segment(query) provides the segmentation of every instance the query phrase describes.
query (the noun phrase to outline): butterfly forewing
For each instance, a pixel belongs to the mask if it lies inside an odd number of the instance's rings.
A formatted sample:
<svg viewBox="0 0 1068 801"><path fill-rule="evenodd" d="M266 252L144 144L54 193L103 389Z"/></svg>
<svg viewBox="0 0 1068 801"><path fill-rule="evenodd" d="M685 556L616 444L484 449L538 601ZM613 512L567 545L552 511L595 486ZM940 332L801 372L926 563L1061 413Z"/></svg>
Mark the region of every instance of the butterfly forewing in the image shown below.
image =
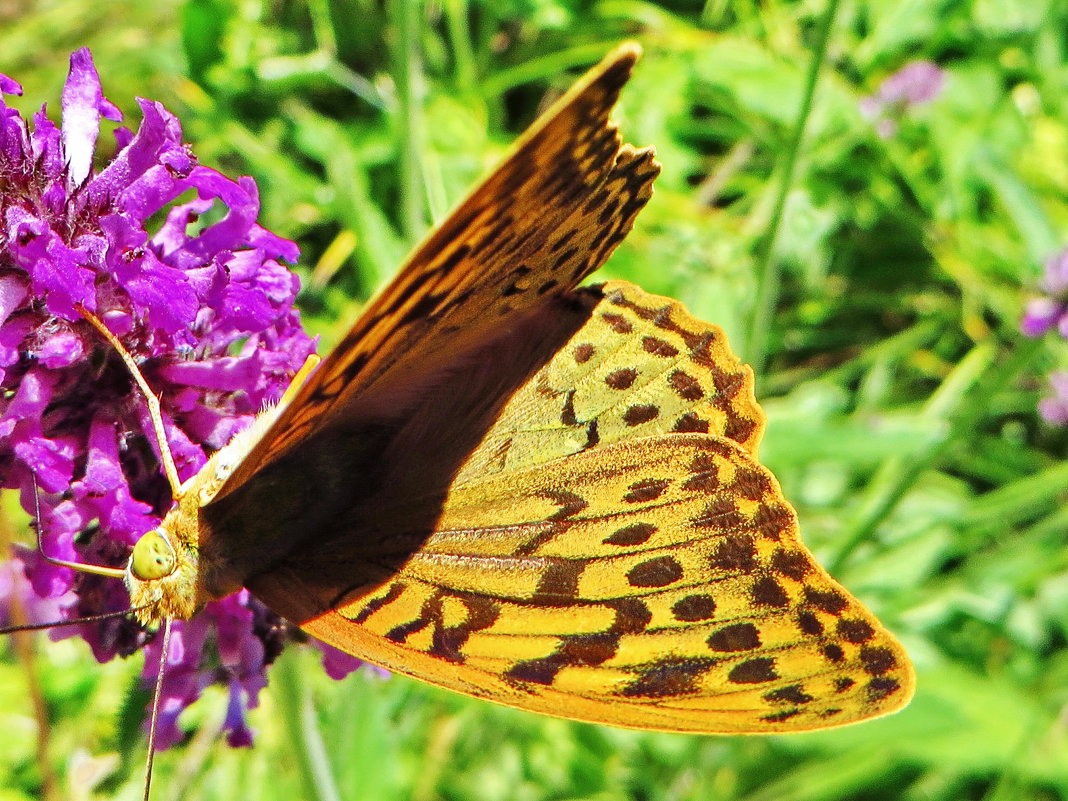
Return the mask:
<svg viewBox="0 0 1068 801"><path fill-rule="evenodd" d="M636 45L624 45L609 56L559 100L518 142L510 156L414 251L391 284L367 307L364 314L220 488L220 499L247 481L250 476L317 432L341 420L370 415L395 405L393 394L426 372L428 364L466 349L544 304L546 297L568 291L603 263L630 229L636 214L646 203L659 168L651 150L624 145L608 115L639 54Z"/></svg>

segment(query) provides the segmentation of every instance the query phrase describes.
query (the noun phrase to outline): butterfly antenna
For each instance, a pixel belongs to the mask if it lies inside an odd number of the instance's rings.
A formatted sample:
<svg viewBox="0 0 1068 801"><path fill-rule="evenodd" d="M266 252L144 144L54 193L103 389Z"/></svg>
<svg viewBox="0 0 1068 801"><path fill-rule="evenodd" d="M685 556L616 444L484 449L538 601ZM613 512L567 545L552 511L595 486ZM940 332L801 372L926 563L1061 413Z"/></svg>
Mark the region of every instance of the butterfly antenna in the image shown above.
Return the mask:
<svg viewBox="0 0 1068 801"><path fill-rule="evenodd" d="M156 745L157 726L161 704L162 690L171 633L171 619L164 619L160 661L153 693L150 717L149 732L146 766L146 775L144 787L143 801L149 801L151 783Z"/></svg>
<svg viewBox="0 0 1068 801"><path fill-rule="evenodd" d="M37 547L40 555L47 563L76 570L120 579L125 577L125 570L118 568L112 568L96 565L65 560L51 557L45 553L43 541L43 525L41 519L39 489L35 472L30 470L31 480L34 492L34 525L37 535ZM39 626L43 628L48 626Z"/></svg>
<svg viewBox="0 0 1068 801"><path fill-rule="evenodd" d="M0 635L29 631L41 630L65 626L97 622L127 615L148 608L150 604L142 606L119 610L76 618L55 621L43 623L27 624L22 624L4 627L0 627Z"/></svg>
<svg viewBox="0 0 1068 801"><path fill-rule="evenodd" d="M159 401L149 386L132 356L113 333L107 328L101 320L79 304L77 310L79 314L98 330L115 350L121 358L146 399L164 469L172 491L172 498L177 499L181 494L181 482L169 447Z"/></svg>
<svg viewBox="0 0 1068 801"><path fill-rule="evenodd" d="M125 577L125 570L69 561L49 557L44 550L40 510L39 489L35 472L30 471L33 488L35 512L33 524L36 530L38 554L48 563L105 576L121 578ZM95 622L127 615L148 607L149 605L133 607L127 609L70 619L59 620L44 623L20 624L0 628L0 635L47 629L64 626Z"/></svg>

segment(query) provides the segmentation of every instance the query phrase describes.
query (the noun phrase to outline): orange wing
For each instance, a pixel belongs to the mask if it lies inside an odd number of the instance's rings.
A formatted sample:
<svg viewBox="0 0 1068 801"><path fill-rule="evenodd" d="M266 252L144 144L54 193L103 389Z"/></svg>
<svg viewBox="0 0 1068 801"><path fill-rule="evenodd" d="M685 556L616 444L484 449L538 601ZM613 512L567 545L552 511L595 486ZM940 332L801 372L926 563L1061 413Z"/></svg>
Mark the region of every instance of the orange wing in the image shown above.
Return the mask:
<svg viewBox="0 0 1068 801"><path fill-rule="evenodd" d="M414 251L391 284L369 305L358 321L224 482L215 499L226 497L255 473L330 424L373 411L377 401L442 358L457 353L508 327L545 303L547 296L567 292L600 266L630 230L635 216L651 195L653 181L660 170L651 150L624 145L609 114L641 51L631 43L614 51L577 83L518 140L511 155Z"/></svg>

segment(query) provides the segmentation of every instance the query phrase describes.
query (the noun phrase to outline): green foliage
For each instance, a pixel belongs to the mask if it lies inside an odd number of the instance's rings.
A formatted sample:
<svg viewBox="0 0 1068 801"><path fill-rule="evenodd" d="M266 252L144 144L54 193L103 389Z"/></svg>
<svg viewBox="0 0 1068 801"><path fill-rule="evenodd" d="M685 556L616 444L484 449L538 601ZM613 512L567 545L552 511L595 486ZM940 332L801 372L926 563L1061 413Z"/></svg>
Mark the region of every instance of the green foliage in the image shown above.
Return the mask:
<svg viewBox="0 0 1068 801"><path fill-rule="evenodd" d="M301 242L305 313L328 347L413 243L501 154L550 93L625 37L647 49L617 116L629 141L656 145L665 169L653 201L605 272L683 300L696 315L722 324L739 344L766 339L757 385L771 420L763 456L799 509L808 541L839 578L900 635L919 666L919 693L905 712L869 724L789 738L702 738L623 731L538 717L367 673L336 684L323 677L311 653L290 653L253 719L260 733L254 750L236 753L215 739L225 700L213 694L189 713L190 743L157 757L155 798L330 798L330 780L344 799L798 799L1068 799L1068 588L1066 431L1047 428L1034 412L1050 368L1068 363L1064 341L1030 342L1017 334L1022 307L1046 257L1066 243L1068 183L1068 12L1053 2L890 0L845 3L838 9L773 249L767 238L825 4L616 0L445 0L430 5L342 0L96 4L57 0L36 13L3 19L1 70L24 82L31 105L59 95L68 50L92 45L108 96L133 115L135 94L157 98L178 114L202 162L259 182L266 226ZM77 643L41 643L32 669L48 702L50 764L36 762L26 670L13 657L0 663L0 801L38 797L46 771L59 773L63 797L139 798L142 775L125 700L136 665L95 666ZM895 135L881 138L857 105L891 73L917 57L936 61L948 74L938 99L905 114ZM754 299L770 288L773 314L761 323ZM330 769L316 768L317 741Z"/></svg>

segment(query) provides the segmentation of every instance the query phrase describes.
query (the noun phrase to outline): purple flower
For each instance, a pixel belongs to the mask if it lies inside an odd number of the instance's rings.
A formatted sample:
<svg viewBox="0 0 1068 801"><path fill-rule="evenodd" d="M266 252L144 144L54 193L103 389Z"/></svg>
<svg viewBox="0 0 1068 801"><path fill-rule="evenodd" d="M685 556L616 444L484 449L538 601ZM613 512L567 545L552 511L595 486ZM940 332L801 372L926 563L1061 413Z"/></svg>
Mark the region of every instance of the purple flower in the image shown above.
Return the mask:
<svg viewBox="0 0 1068 801"><path fill-rule="evenodd" d="M1021 324L1021 330L1026 336L1037 337L1054 330L1063 338L1068 339L1068 247L1046 261L1040 287L1044 294L1027 302ZM1068 372L1060 371L1051 374L1049 379L1055 394L1040 401L1038 406L1041 416L1050 424L1063 426L1068 425Z"/></svg>
<svg viewBox="0 0 1068 801"><path fill-rule="evenodd" d="M320 640L313 639L312 643L319 648L323 655L323 667L329 677L336 680L342 679L359 668L366 667L387 676L389 672L375 666L368 665L361 660Z"/></svg>
<svg viewBox="0 0 1068 801"><path fill-rule="evenodd" d="M1048 377L1055 393L1051 396L1043 399L1039 402L1038 408L1041 415L1049 424L1061 426L1068 426L1068 371L1056 371Z"/></svg>
<svg viewBox="0 0 1068 801"><path fill-rule="evenodd" d="M62 128L49 121L43 107L30 125L1 96L22 93L18 83L0 74L0 406L0 487L20 489L23 508L34 512L33 476L41 490L39 524L46 553L62 559L121 567L138 536L156 526L171 503L145 401L110 345L77 313L79 305L97 315L123 343L161 400L163 419L181 479L190 477L267 403L276 400L314 347L293 305L299 281L279 260L296 261L297 246L256 225L260 199L251 178L230 179L198 163L183 141L179 121L158 103L139 98L142 120L137 132L116 128L114 157L99 170L93 167L101 118L121 122L119 110L105 98L89 50L75 51L62 97ZM227 726L233 745L252 741L244 715L265 683L264 670L280 650L285 631L280 619L244 592L212 604L195 620L174 623L160 725L162 744L177 740L176 717L210 683L226 684L232 694ZM130 604L120 581L56 567L28 550L0 571L0 617L16 592L30 617L72 618L124 609ZM100 661L132 653L147 642L146 675L154 676L161 642L121 616L98 624L56 629L55 636L83 635ZM24 592L23 572L33 590Z"/></svg>
<svg viewBox="0 0 1068 801"><path fill-rule="evenodd" d="M875 123L879 135L887 139L896 132L899 122L912 108L934 100L942 90L946 75L939 66L929 61L922 60L909 63L884 80L874 95L861 98L860 111L865 118Z"/></svg>
<svg viewBox="0 0 1068 801"><path fill-rule="evenodd" d="M72 600L61 595L58 599L42 597L33 591L26 576L23 559L28 557L28 552L20 546L16 553L16 558L0 562L0 626L47 623L58 618L64 605Z"/></svg>
<svg viewBox="0 0 1068 801"><path fill-rule="evenodd" d="M1047 259L1040 287L1045 294L1028 302L1021 325L1022 332L1029 337L1036 337L1056 328L1063 338L1068 338L1068 248Z"/></svg>
<svg viewBox="0 0 1068 801"><path fill-rule="evenodd" d="M201 695L204 688L214 683L226 686L231 694L223 727L232 746L249 746L252 742L252 733L246 718L246 710L257 705L259 692L266 684L267 646L256 625L257 618L271 614L246 591L242 591L209 605L193 620L174 623L166 665L160 717L157 726L157 742L163 749L181 740L181 733L177 725L178 715ZM157 638L145 646L146 656L143 677L146 684L154 682L159 670L161 638ZM209 667L204 664L205 645L213 635L218 662Z"/></svg>

